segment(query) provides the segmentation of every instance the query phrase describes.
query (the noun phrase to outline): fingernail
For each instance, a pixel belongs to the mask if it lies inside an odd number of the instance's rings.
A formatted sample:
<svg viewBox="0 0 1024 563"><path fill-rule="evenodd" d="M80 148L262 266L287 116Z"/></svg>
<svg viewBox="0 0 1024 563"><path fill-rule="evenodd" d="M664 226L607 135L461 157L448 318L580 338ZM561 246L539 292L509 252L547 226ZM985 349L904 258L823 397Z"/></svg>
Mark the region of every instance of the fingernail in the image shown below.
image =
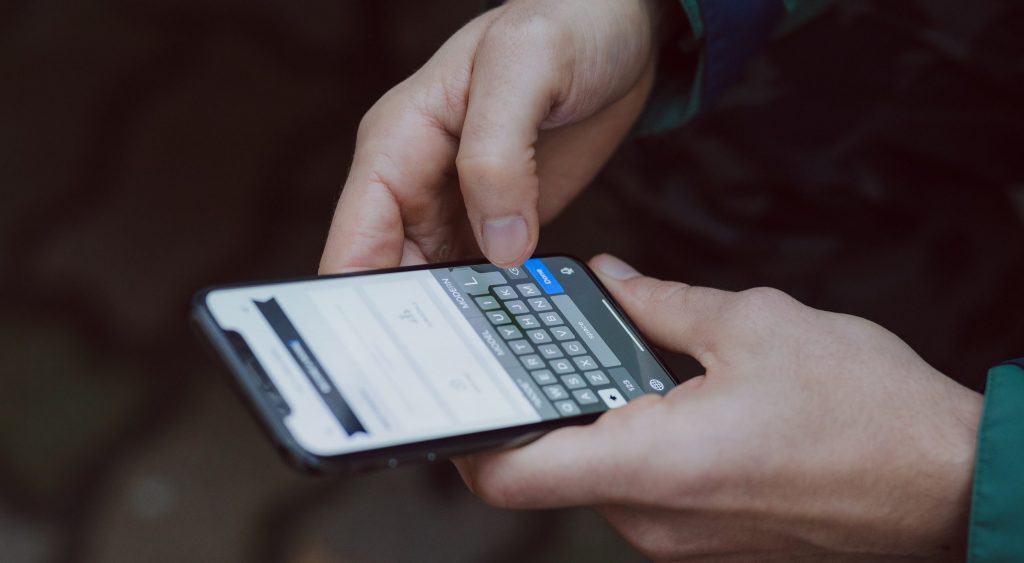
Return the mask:
<svg viewBox="0 0 1024 563"><path fill-rule="evenodd" d="M627 263L611 255L605 254L600 257L593 265L598 272L614 279L622 281L641 275L640 273Z"/></svg>
<svg viewBox="0 0 1024 563"><path fill-rule="evenodd" d="M515 216L485 220L482 227L483 251L492 262L504 264L510 264L519 259L528 245L528 231L526 221L522 216Z"/></svg>

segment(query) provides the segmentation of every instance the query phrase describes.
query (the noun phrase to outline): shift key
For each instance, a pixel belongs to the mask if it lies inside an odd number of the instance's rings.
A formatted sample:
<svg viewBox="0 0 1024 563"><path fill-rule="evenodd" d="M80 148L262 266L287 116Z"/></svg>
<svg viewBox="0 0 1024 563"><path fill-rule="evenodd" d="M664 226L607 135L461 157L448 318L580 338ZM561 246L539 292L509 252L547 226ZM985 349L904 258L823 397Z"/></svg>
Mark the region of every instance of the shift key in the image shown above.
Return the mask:
<svg viewBox="0 0 1024 563"><path fill-rule="evenodd" d="M590 348L597 359L604 367L608 368L621 365L621 363L592 325L582 314L570 297L563 295L550 296L562 313L567 323L573 327Z"/></svg>

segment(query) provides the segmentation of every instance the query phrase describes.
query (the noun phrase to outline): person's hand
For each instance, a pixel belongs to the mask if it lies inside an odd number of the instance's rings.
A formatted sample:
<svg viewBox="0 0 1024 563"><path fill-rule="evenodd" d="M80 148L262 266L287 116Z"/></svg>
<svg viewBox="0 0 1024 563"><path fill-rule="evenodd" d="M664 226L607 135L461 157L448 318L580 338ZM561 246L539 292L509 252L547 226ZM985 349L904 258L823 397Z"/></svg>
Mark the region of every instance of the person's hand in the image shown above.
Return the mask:
<svg viewBox="0 0 1024 563"><path fill-rule="evenodd" d="M385 94L365 115L359 127L353 163L335 214L319 269L325 273L436 261L476 253L477 244L489 260L502 267L522 263L536 247L540 224L557 214L595 175L631 127L643 108L653 79L655 0L514 0L475 19L450 38L420 70Z"/></svg>
<svg viewBox="0 0 1024 563"><path fill-rule="evenodd" d="M581 505L595 506L629 542L656 561L689 558L721 560L874 560L963 558L976 430L981 412L981 397L934 370L896 336L865 319L812 309L776 290L757 289L734 293L645 278L611 256L599 256L591 265L645 335L662 348L693 355L707 371L661 397L644 397L601 416L593 425L557 429L525 447L467 457L456 462L469 488L488 502L501 507L541 508Z"/></svg>

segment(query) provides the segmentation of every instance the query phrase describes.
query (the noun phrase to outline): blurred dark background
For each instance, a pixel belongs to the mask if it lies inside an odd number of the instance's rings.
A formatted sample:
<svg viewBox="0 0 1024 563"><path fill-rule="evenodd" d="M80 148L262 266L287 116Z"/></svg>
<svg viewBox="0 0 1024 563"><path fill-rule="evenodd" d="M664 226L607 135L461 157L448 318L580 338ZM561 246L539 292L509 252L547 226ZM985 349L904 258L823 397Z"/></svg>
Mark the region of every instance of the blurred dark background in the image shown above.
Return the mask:
<svg viewBox="0 0 1024 563"><path fill-rule="evenodd" d="M0 10L0 396L0 561L626 561L639 559L597 517L587 511L505 512L489 509L468 495L447 463L350 478L306 478L293 473L279 461L185 324L190 292L209 283L314 273L361 114L386 90L414 70L445 38L480 10L480 2L306 2L60 0L52 2L6 2ZM582 255L612 250L652 274L733 289L775 285L814 306L864 316L894 330L939 370L979 390L988 366L1024 352L1024 157L1024 6L1011 1L892 1L838 1L826 13L774 43L719 106L686 129L628 141L591 190L543 232L542 249ZM685 374L694 367L678 358L672 361Z"/></svg>

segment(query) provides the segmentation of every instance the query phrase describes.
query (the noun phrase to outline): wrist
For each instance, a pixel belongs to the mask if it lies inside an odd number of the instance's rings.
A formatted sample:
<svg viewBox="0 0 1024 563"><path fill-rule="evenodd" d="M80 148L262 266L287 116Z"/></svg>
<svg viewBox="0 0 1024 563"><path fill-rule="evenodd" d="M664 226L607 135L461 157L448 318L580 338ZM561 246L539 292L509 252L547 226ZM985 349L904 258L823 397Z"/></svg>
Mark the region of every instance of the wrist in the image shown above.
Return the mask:
<svg viewBox="0 0 1024 563"><path fill-rule="evenodd" d="M980 394L953 383L956 387L949 395L948 408L936 415L941 417L931 451L935 454L926 460L929 467L921 469L921 476L936 475L922 509L931 515L924 519L931 524L925 548L930 552L949 559L962 560L966 549L978 428L983 408L983 399Z"/></svg>
<svg viewBox="0 0 1024 563"><path fill-rule="evenodd" d="M911 387L897 410L891 410L883 425L894 439L861 464L850 481L855 487L846 491L846 502L839 505L862 507L862 512L846 510L834 515L840 546L836 551L865 556L951 561L963 560L966 549L977 430L980 420L982 403L981 396L932 371L927 377L938 376L941 380Z"/></svg>

